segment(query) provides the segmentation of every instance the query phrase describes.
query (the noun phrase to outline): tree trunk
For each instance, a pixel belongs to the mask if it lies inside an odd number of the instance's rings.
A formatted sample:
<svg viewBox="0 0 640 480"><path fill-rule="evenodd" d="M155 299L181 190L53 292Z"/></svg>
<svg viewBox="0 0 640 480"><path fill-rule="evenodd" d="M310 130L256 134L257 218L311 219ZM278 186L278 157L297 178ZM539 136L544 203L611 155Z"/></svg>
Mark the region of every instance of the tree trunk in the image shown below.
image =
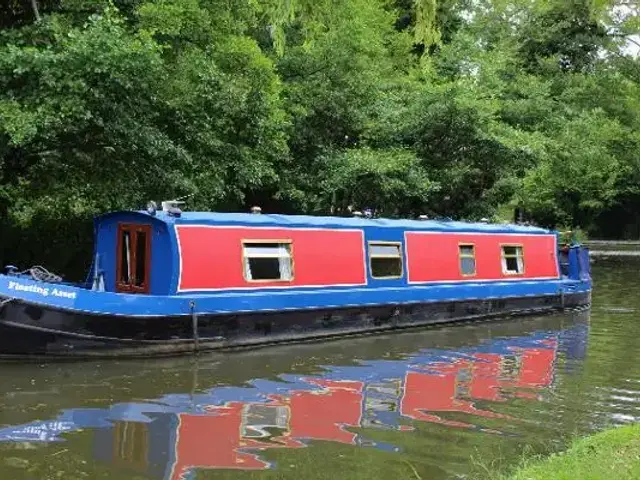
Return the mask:
<svg viewBox="0 0 640 480"><path fill-rule="evenodd" d="M41 20L41 18L38 7L37 0L31 0L31 4L34 14L36 22L40 22Z"/></svg>

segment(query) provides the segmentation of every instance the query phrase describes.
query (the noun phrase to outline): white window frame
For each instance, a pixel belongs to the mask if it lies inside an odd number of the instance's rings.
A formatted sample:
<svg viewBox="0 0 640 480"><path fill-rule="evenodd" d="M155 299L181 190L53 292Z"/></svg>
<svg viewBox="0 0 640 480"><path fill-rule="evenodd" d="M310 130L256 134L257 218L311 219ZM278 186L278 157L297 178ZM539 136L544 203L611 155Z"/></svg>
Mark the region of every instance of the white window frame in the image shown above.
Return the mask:
<svg viewBox="0 0 640 480"><path fill-rule="evenodd" d="M501 259L502 271L504 275L515 276L521 276L525 274L524 246L521 244L501 244ZM507 258L516 258L518 269L518 271L510 270L507 267ZM516 255L507 255L505 252L505 248L516 248Z"/></svg>
<svg viewBox="0 0 640 480"><path fill-rule="evenodd" d="M477 276L476 246L472 243L459 243L458 248L458 256L459 270L462 277L473 277ZM472 273L464 273L462 266L462 258L469 258L473 259L474 268ZM472 253L470 254L461 252L463 247L472 248Z"/></svg>
<svg viewBox="0 0 640 480"><path fill-rule="evenodd" d="M402 242L380 241L369 241L367 244L367 250L369 262L369 269L372 278L381 280L390 279L399 279L404 277L403 247ZM400 263L400 274L391 276L375 276L373 272L372 260L378 258L389 258L398 259ZM372 246L382 246L386 247L390 246L397 247L398 255L388 255L372 254Z"/></svg>
<svg viewBox="0 0 640 480"><path fill-rule="evenodd" d="M257 283L267 283L278 282L291 283L294 279L293 242L289 239L276 239L272 240L266 239L242 239L242 263L244 279L248 282ZM250 258L275 258L279 260L279 266L280 278L268 279L253 279L250 266ZM257 254L246 251L248 247L254 245L277 245L277 248L273 248L273 252L266 252Z"/></svg>

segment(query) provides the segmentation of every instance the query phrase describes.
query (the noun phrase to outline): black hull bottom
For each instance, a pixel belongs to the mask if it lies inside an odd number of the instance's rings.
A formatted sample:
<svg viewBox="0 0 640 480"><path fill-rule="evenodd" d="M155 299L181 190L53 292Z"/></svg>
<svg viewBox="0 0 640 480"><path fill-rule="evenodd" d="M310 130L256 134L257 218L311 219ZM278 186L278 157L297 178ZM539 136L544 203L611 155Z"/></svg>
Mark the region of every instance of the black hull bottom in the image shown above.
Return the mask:
<svg viewBox="0 0 640 480"><path fill-rule="evenodd" d="M84 315L49 309L13 301L5 304L0 312L0 358L6 360L39 359L43 357L60 358L91 358L168 356L207 351L255 347L283 343L317 341L350 335L360 335L439 324L481 320L509 316L535 315L590 306L591 298L590 291L563 295L435 303L379 307L367 307L309 312L200 316L195 320L191 317L151 318L133 318Z"/></svg>

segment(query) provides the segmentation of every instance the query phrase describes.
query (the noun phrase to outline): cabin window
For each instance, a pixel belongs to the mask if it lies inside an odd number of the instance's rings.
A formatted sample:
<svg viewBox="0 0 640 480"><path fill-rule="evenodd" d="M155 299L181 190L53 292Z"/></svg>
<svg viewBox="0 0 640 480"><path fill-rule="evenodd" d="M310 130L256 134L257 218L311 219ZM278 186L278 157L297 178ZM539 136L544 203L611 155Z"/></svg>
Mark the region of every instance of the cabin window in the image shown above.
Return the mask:
<svg viewBox="0 0 640 480"><path fill-rule="evenodd" d="M400 243L377 243L370 242L369 247L370 271L373 278L383 279L388 278L401 278L403 273L401 247Z"/></svg>
<svg viewBox="0 0 640 480"><path fill-rule="evenodd" d="M246 281L291 281L293 278L293 265L291 251L291 242L256 242L243 242L244 273Z"/></svg>
<svg viewBox="0 0 640 480"><path fill-rule="evenodd" d="M459 247L459 251L460 271L462 276L476 276L476 270L475 246L472 244L460 244Z"/></svg>
<svg viewBox="0 0 640 480"><path fill-rule="evenodd" d="M504 245L502 248L502 270L504 275L520 275L524 273L524 264L523 247L519 245Z"/></svg>
<svg viewBox="0 0 640 480"><path fill-rule="evenodd" d="M150 225L120 224L118 230L116 285L116 291L120 292L141 293L149 293L149 281L151 230Z"/></svg>

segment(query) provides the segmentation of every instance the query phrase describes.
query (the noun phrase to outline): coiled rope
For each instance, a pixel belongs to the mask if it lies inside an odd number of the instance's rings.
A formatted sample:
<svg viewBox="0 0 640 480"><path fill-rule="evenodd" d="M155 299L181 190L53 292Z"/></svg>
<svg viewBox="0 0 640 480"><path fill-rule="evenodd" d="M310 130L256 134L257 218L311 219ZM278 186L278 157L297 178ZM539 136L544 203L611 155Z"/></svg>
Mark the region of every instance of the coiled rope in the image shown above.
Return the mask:
<svg viewBox="0 0 640 480"><path fill-rule="evenodd" d="M30 274L34 280L52 283L58 283L62 281L62 277L53 273L48 271L44 266L37 265L16 274L17 275Z"/></svg>

